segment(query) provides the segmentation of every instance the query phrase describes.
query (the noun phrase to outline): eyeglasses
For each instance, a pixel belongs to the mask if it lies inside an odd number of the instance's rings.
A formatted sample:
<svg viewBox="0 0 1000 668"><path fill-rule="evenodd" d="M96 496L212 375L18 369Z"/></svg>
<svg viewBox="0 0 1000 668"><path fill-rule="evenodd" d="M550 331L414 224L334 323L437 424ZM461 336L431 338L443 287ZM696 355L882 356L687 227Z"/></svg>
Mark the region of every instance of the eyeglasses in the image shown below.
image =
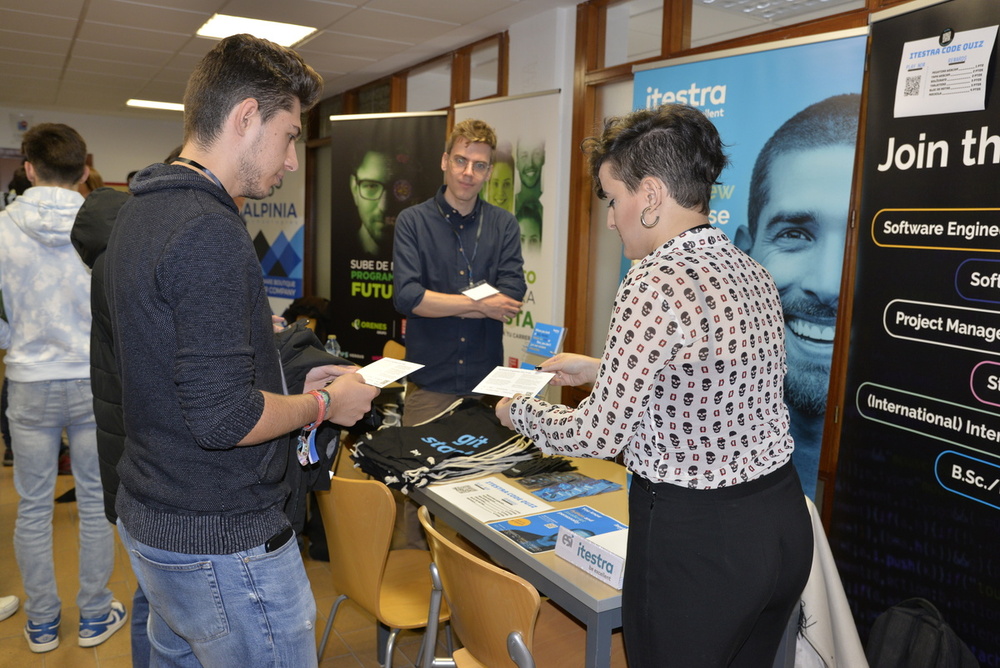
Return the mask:
<svg viewBox="0 0 1000 668"><path fill-rule="evenodd" d="M387 184L379 181L367 179L358 179L356 174L355 176L358 192L362 199L373 201L378 200L382 197Z"/></svg>
<svg viewBox="0 0 1000 668"><path fill-rule="evenodd" d="M450 161L454 169L459 172L465 172L470 162L466 157L459 155L450 155ZM473 170L477 175L482 175L486 173L490 167L489 163L483 161L471 162Z"/></svg>

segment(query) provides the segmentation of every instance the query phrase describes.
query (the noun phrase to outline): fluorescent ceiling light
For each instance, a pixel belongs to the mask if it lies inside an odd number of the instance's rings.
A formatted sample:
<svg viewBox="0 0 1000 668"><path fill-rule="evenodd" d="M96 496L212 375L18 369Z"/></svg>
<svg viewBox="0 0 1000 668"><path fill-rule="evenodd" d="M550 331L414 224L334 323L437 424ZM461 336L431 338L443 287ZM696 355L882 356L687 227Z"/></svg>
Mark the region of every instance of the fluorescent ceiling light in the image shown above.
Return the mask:
<svg viewBox="0 0 1000 668"><path fill-rule="evenodd" d="M289 47L301 41L318 30L312 27L219 14L215 14L196 32L198 36L222 39L229 36L242 33L248 33L260 38L266 39L283 46Z"/></svg>
<svg viewBox="0 0 1000 668"><path fill-rule="evenodd" d="M126 101L127 106L144 108L159 109L175 111L184 111L184 104L134 99L130 99Z"/></svg>

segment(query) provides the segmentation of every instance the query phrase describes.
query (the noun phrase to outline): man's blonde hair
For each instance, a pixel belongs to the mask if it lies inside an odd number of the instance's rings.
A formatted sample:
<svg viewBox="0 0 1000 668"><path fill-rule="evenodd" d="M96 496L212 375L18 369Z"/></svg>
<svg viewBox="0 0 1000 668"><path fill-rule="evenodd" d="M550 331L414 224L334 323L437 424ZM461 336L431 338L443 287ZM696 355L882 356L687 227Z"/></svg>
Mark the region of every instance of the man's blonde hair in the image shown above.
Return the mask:
<svg viewBox="0 0 1000 668"><path fill-rule="evenodd" d="M475 119L467 119L455 125L447 140L446 149L446 153L450 154L455 142L460 138L464 138L470 143L484 143L490 146L491 152L491 163L497 144L497 137L495 131L490 125L483 121Z"/></svg>

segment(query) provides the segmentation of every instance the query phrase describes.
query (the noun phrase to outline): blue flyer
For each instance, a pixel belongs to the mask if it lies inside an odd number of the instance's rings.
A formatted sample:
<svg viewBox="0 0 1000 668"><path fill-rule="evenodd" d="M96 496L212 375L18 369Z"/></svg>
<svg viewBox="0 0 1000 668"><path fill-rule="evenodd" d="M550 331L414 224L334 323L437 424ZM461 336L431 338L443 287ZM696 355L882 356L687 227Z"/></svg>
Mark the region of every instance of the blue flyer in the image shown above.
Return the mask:
<svg viewBox="0 0 1000 668"><path fill-rule="evenodd" d="M626 528L628 526L587 506L580 506L575 508L553 511L509 520L487 523L490 527L505 535L531 554L555 550L559 527L564 527L583 537L590 537Z"/></svg>
<svg viewBox="0 0 1000 668"><path fill-rule="evenodd" d="M537 323L533 331L530 339L526 347L526 352L548 357L556 355L560 350L565 334L565 328L559 326L541 323Z"/></svg>
<svg viewBox="0 0 1000 668"><path fill-rule="evenodd" d="M521 478L518 482L538 497L550 502L559 501L566 501L577 497L590 496L621 489L621 485L604 479L596 479L574 471L566 472L544 473Z"/></svg>

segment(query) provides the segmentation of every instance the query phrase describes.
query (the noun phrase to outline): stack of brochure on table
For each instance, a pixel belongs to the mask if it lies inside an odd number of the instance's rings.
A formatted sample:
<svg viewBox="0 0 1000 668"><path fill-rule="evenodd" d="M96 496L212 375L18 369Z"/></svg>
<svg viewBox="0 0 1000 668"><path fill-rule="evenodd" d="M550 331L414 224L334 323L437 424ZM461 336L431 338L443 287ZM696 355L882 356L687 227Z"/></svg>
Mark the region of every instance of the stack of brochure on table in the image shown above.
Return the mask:
<svg viewBox="0 0 1000 668"><path fill-rule="evenodd" d="M524 550L532 554L539 554L551 551L617 589L621 589L624 566L627 525L587 505L557 509L541 501L535 493L530 494L494 476L458 483L435 484L433 488L434 493L443 500L502 534Z"/></svg>

